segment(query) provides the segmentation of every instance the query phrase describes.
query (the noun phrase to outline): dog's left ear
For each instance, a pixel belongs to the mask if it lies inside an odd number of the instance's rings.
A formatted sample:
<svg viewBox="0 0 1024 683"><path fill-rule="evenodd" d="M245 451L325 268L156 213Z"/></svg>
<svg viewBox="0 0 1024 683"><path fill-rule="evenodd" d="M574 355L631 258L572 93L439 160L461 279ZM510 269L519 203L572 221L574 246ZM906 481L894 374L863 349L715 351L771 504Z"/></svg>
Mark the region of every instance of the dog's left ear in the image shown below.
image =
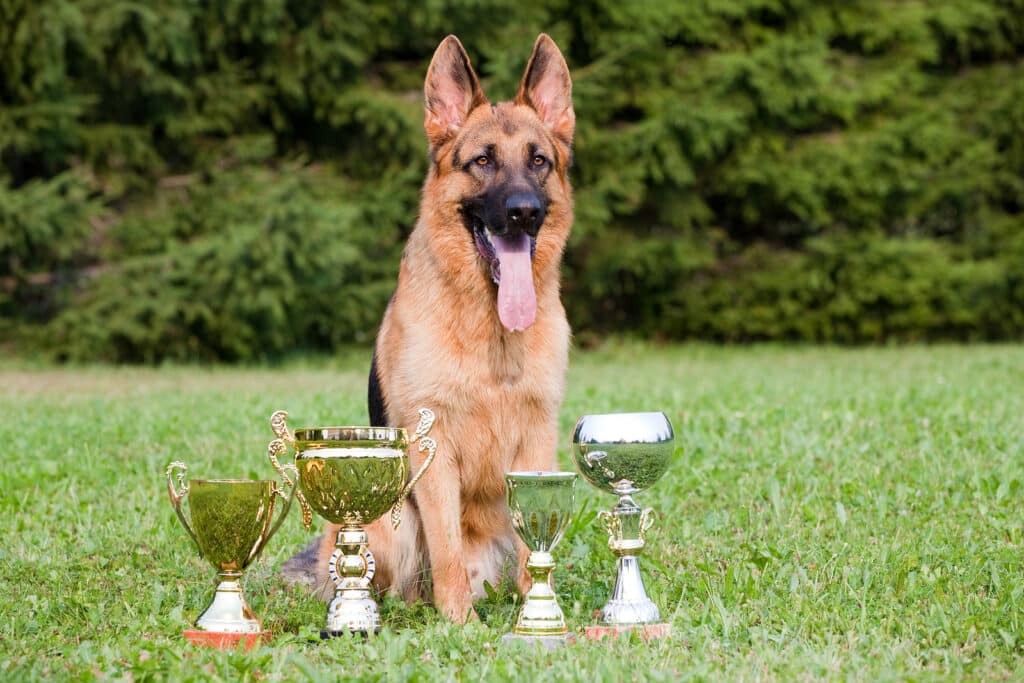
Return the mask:
<svg viewBox="0 0 1024 683"><path fill-rule="evenodd" d="M546 34L539 34L516 96L516 103L531 106L549 129L567 145L571 145L575 124L575 118L571 96L572 86L568 67L561 52L553 40Z"/></svg>

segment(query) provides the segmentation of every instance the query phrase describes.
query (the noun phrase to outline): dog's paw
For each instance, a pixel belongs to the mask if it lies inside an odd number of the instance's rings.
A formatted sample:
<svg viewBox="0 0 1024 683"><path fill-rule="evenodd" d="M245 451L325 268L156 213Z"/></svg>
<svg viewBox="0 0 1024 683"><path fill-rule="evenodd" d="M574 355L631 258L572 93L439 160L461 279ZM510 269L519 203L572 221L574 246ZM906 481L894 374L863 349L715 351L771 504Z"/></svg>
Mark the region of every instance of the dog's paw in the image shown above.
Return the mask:
<svg viewBox="0 0 1024 683"><path fill-rule="evenodd" d="M435 604L439 612L449 620L455 623L463 624L470 620L478 620L479 618L475 611L471 594L468 590L451 591L446 594L439 594L435 585Z"/></svg>
<svg viewBox="0 0 1024 683"><path fill-rule="evenodd" d="M471 603L464 605L455 605L443 607L441 611L448 619L454 623L460 624L464 624L470 621L481 621Z"/></svg>
<svg viewBox="0 0 1024 683"><path fill-rule="evenodd" d="M312 591L319 583L317 574L318 566L320 539L314 539L302 550L283 563L281 571L283 577L289 584L302 586Z"/></svg>

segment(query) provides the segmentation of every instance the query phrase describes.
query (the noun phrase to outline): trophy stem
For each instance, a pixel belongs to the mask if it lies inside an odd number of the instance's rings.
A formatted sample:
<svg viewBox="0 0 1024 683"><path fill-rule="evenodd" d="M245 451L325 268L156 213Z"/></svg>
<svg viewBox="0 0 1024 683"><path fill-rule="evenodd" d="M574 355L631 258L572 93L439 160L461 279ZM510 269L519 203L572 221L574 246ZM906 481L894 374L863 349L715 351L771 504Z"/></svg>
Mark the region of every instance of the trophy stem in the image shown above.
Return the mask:
<svg viewBox="0 0 1024 683"><path fill-rule="evenodd" d="M611 513L602 513L602 518L609 533L609 547L617 559L617 574L611 599L601 610L602 624L610 626L629 626L655 623L661 619L659 609L648 596L640 570L639 557L645 545L644 534L649 524L649 512L640 510L630 495L622 495Z"/></svg>
<svg viewBox="0 0 1024 683"><path fill-rule="evenodd" d="M531 551L526 567L534 582L525 597L524 603L512 632L513 636L526 637L565 637L569 631L555 593L550 584L550 576L555 566L553 558L549 552L539 551Z"/></svg>
<svg viewBox="0 0 1024 683"><path fill-rule="evenodd" d="M259 634L263 632L262 625L246 603L241 584L242 571L220 571L216 581L217 587L213 600L196 622L197 629L202 631L237 634Z"/></svg>
<svg viewBox="0 0 1024 683"><path fill-rule="evenodd" d="M377 606L371 592L371 582L374 571L374 559L367 547L367 534L361 526L349 523L339 530L336 541L336 549L329 562L329 573L336 586L334 597L328 605L326 628L320 632L323 639L351 633L359 633L365 635L380 632L380 618Z"/></svg>

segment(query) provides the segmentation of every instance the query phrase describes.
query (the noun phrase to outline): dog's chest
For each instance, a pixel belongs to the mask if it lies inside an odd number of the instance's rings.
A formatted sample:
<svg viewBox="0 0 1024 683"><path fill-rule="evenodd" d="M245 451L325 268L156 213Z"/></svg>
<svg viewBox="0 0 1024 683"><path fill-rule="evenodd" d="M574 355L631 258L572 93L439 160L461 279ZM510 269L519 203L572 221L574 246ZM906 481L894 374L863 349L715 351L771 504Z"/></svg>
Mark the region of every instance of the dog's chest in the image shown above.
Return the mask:
<svg viewBox="0 0 1024 683"><path fill-rule="evenodd" d="M415 392L426 396L456 399L460 410L479 402L506 404L511 401L549 401L556 405L560 399L567 361L568 332L552 335L539 328L525 333L520 338L479 334L469 337L454 324L447 332L421 328L409 331L400 366L415 373L415 382L421 386ZM552 353L552 347L564 347Z"/></svg>
<svg viewBox="0 0 1024 683"><path fill-rule="evenodd" d="M467 352L435 343L432 347L432 362L420 364L417 374L419 382L417 393L437 406L439 424L443 423L444 437L450 453L457 462L464 496L469 498L490 499L504 496L504 473L510 469L517 455L531 442L532 431L545 428L557 410L563 387L565 368L557 356L531 355L516 349L504 349L487 346Z"/></svg>
<svg viewBox="0 0 1024 683"><path fill-rule="evenodd" d="M438 415L439 457L443 449L457 469L463 504L492 506L505 498L504 473L514 468L518 458L532 449L554 452L554 444L548 444L563 394L568 354L568 326L563 316L542 316L531 329L514 337L493 335L485 326L474 326L470 315L449 325L403 325L404 339L392 376L397 381L390 386L392 406L404 412L416 405L430 405Z"/></svg>

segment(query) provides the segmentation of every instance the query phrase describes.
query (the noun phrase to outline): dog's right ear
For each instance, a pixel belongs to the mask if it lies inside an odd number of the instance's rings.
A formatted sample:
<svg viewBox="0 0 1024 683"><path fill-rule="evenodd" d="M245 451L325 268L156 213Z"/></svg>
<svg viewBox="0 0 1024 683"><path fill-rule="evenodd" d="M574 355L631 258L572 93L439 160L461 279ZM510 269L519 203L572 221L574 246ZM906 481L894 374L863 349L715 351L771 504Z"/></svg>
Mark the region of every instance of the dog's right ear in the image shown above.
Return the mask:
<svg viewBox="0 0 1024 683"><path fill-rule="evenodd" d="M425 81L425 130L432 149L440 146L454 135L464 123L470 112L487 101L467 54L460 41L452 34L443 40L434 53Z"/></svg>

